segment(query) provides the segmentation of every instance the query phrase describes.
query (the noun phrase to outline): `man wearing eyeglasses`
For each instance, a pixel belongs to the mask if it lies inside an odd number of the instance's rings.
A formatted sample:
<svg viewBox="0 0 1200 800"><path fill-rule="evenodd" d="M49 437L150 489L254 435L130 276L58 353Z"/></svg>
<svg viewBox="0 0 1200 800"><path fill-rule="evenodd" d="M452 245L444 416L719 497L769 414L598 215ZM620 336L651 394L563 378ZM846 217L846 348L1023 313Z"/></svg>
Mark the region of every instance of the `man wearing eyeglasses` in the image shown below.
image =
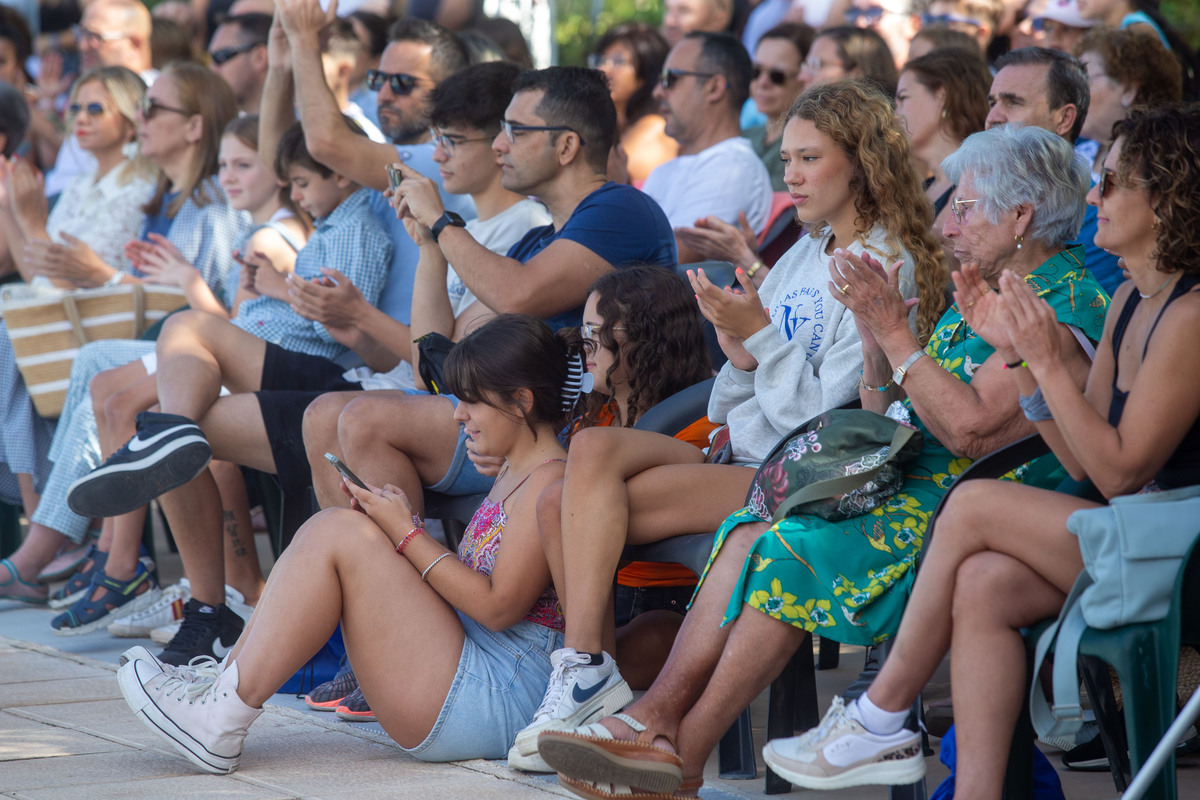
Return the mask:
<svg viewBox="0 0 1200 800"><path fill-rule="evenodd" d="M739 113L748 96L752 62L738 39L728 34L692 32L670 50L664 65L660 82L653 92L666 123L665 132L679 143L679 156L652 170L642 189L659 203L674 228L690 228L701 218L712 216L736 226L743 212L755 232L761 231L767 221L773 199L769 173L747 140L741 136ZM680 263L696 262L701 258L677 239Z"/></svg>
<svg viewBox="0 0 1200 800"><path fill-rule="evenodd" d="M222 76L233 90L240 110L245 113L258 113L268 67L267 38L271 23L271 15L258 13L246 13L225 18L215 30L209 45L210 64L213 71Z"/></svg>
<svg viewBox="0 0 1200 800"><path fill-rule="evenodd" d="M95 0L85 8L81 23L74 29L80 53L81 71L103 66L123 66L139 74L149 87L157 77L158 72L152 68L150 47L151 17L145 5L137 0ZM75 137L72 135L64 139L52 170L47 172L45 180L45 192L48 197L56 196L74 176L96 169L95 158L80 148Z"/></svg>

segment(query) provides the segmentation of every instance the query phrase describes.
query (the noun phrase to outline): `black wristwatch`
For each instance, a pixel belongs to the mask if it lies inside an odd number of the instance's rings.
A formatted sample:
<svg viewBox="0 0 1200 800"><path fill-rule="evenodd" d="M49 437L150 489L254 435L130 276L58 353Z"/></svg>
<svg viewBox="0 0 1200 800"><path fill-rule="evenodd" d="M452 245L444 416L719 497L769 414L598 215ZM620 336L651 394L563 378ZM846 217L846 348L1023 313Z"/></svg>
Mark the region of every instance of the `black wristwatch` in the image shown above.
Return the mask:
<svg viewBox="0 0 1200 800"><path fill-rule="evenodd" d="M448 226L452 226L465 228L466 223L461 216L451 211L447 210L435 222L430 229L431 236L436 243L438 241L440 233Z"/></svg>

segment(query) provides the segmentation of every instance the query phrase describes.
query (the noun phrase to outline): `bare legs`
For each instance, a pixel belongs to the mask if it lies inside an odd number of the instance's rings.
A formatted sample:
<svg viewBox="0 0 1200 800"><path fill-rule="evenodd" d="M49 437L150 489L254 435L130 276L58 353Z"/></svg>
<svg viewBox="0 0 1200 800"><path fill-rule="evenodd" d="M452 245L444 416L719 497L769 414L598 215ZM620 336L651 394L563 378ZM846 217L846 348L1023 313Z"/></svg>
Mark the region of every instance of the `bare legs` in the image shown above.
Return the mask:
<svg viewBox="0 0 1200 800"><path fill-rule="evenodd" d="M254 392L260 387L266 348L264 341L234 326L227 320L199 311L192 310L173 315L164 325L156 346L158 356L157 393L163 412L183 415L199 421L217 400L222 384L235 393Z"/></svg>
<svg viewBox="0 0 1200 800"><path fill-rule="evenodd" d="M363 691L382 726L401 746L414 747L429 734L452 683L465 637L455 611L423 581L407 559L397 557L385 535L363 514L341 509L323 511L306 523L275 567L251 622L229 657L239 664L239 695L248 704L257 708L328 639L340 617L347 646ZM379 619L392 620L380 626Z"/></svg>
<svg viewBox="0 0 1200 800"><path fill-rule="evenodd" d="M303 421L303 435L306 453L313 478L313 486L320 508L349 507L349 498L340 488L340 476L323 456L327 451L345 462L345 456L338 438L338 419L343 409L353 400L362 396L362 392L332 392L322 395L312 402L305 411Z"/></svg>

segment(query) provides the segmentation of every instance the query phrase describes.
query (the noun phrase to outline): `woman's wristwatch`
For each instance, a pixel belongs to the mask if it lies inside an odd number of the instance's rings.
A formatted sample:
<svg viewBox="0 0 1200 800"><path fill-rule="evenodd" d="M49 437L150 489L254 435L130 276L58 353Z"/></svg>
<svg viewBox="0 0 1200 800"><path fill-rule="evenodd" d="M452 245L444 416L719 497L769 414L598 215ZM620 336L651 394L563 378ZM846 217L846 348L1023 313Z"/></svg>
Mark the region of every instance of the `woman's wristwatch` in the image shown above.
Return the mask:
<svg viewBox="0 0 1200 800"><path fill-rule="evenodd" d="M893 371L892 380L896 386L901 386L908 372L914 363L927 353L923 350L918 350L913 353L899 366Z"/></svg>

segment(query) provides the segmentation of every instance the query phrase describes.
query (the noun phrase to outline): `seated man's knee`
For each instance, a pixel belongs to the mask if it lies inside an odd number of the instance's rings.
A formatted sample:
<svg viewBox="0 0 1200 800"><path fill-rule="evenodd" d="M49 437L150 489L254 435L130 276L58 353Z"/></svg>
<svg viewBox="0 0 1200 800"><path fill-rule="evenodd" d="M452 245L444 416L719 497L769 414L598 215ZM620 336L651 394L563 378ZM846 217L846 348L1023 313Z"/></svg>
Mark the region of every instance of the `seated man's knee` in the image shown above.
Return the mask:
<svg viewBox="0 0 1200 800"><path fill-rule="evenodd" d="M403 423L408 416L404 409L405 399L392 394L377 394L369 392L348 402L339 414L337 424L338 440L345 452L362 447L368 447L381 441L390 441L392 433L403 428Z"/></svg>
<svg viewBox="0 0 1200 800"><path fill-rule="evenodd" d="M320 396L313 400L304 411L302 423L303 438L306 450L319 449L323 452L329 449L329 444L337 441L338 432L338 418L346 403L344 396L337 393L329 393Z"/></svg>

